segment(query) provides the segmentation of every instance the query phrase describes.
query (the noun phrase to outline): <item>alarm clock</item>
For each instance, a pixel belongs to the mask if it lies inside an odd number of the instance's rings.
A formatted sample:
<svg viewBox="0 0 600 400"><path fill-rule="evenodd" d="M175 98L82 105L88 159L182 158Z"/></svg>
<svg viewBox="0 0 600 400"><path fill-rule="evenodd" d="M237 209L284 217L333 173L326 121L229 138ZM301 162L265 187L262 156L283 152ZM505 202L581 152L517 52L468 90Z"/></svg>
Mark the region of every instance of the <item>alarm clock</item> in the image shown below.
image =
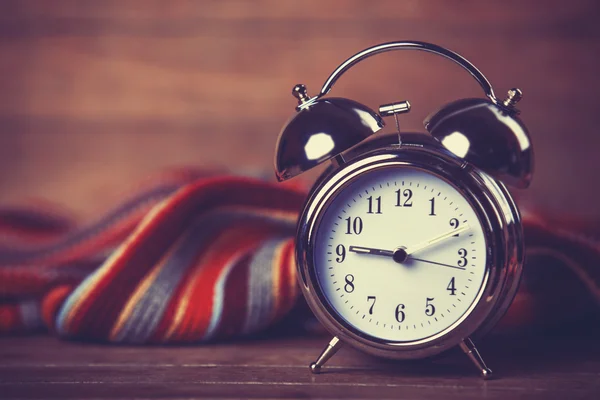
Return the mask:
<svg viewBox="0 0 600 400"><path fill-rule="evenodd" d="M515 106L522 96L520 89L510 89L506 100L499 100L485 76L472 64L457 53L433 44L413 41L398 41L373 46L354 55L339 65L326 81L318 95L310 97L304 85L296 85L292 92L298 101L295 114L282 129L276 146L275 170L278 181L290 179L322 163L330 163L310 191L298 221L296 237L296 257L299 281L303 295L317 318L334 337L309 369L316 374L344 343L374 356L398 359L428 358L458 345L487 380L492 374L474 343L500 319L514 298L522 272L524 256L523 230L518 209L506 186L526 188L532 179L533 153L531 140ZM445 57L465 69L481 85L486 97L461 99L444 106L429 116L424 123L427 133L404 133L399 130L398 116L412 108L408 100L381 105L378 112L353 100L326 96L343 73L367 57L393 50L421 50ZM385 117L395 117L397 132L370 137L383 128Z"/></svg>

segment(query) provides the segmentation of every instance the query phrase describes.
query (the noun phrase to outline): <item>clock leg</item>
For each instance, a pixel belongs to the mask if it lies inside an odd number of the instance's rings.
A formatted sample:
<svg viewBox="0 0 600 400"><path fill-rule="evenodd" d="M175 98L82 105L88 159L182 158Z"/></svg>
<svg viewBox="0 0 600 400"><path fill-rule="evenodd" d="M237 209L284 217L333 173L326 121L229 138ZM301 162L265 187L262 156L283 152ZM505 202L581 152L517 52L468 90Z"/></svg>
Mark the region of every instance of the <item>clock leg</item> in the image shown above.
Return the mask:
<svg viewBox="0 0 600 400"><path fill-rule="evenodd" d="M334 336L332 340L329 342L327 346L322 352L315 362L310 364L310 369L313 374L317 374L320 373L321 367L341 348L342 344L338 337Z"/></svg>
<svg viewBox="0 0 600 400"><path fill-rule="evenodd" d="M492 376L492 370L487 367L481 356L479 352L470 338L467 338L460 343L460 347L463 351L469 358L480 372L483 379L490 379Z"/></svg>

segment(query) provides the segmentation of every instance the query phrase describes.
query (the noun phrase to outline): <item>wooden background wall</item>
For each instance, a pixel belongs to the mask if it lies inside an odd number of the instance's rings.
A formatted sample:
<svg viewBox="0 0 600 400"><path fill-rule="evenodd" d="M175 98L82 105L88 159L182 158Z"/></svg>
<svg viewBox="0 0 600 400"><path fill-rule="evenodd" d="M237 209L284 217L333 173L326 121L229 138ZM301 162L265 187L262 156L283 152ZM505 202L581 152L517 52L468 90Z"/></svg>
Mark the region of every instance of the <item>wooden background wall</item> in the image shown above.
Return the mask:
<svg viewBox="0 0 600 400"><path fill-rule="evenodd" d="M458 51L475 63L502 93L516 85L526 93L520 107L533 137L537 158L537 173L529 196L548 209L600 216L597 200L600 190L600 135L598 131L600 80L600 2L579 0L450 1L443 0L383 1L330 0L308 1L170 1L166 0L132 1L0 1L0 203L15 203L26 197L42 197L65 204L85 217L118 201L121 192L144 177L170 165L222 165L240 169L270 169L276 136L295 105L289 89L300 81L314 94L335 66L356 51L376 43L402 38L435 42ZM405 129L421 129L421 120L436 107L455 98L481 95L478 86L459 68L446 61L427 54L399 52L382 55L356 67L335 86L336 95L349 96L374 107L386 102L409 98L414 110L401 120Z"/></svg>

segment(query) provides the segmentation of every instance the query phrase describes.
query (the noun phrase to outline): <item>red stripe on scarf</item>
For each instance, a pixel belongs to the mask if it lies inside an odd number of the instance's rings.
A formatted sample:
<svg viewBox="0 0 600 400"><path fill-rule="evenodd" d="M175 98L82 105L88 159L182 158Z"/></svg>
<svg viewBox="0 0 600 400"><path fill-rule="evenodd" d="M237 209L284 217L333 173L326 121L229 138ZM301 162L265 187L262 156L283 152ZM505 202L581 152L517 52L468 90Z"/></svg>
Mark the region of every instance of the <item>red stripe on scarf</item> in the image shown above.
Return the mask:
<svg viewBox="0 0 600 400"><path fill-rule="evenodd" d="M224 290L223 299L223 309L219 325L216 331L216 337L221 338L226 338L232 336L241 332L247 315L247 305L249 278L249 265L252 257L249 253L241 259L232 270L227 279Z"/></svg>
<svg viewBox="0 0 600 400"><path fill-rule="evenodd" d="M281 298L278 302L279 305L274 316L274 321L278 320L286 314L294 305L297 299L297 293L296 266L294 254L295 247L293 238L284 244L282 249L279 264L281 269L280 276L280 281L279 285Z"/></svg>
<svg viewBox="0 0 600 400"><path fill-rule="evenodd" d="M0 307L0 332L5 334L10 333L18 333L23 331L27 328L23 326L19 310L19 306L16 304L2 304Z"/></svg>
<svg viewBox="0 0 600 400"><path fill-rule="evenodd" d="M196 341L203 337L210 322L212 314L215 284L223 268L232 258L232 254L222 242L213 242L213 251L209 255L201 258L205 266L196 282L189 282L193 285L188 307L202 303L202 307L197 307L187 313L188 318L184 320L178 331L177 339ZM269 237L274 231L273 227L266 225L258 226L252 222L236 226L235 231L227 232L227 238L230 246L235 243L236 257L245 252L257 247L259 243Z"/></svg>

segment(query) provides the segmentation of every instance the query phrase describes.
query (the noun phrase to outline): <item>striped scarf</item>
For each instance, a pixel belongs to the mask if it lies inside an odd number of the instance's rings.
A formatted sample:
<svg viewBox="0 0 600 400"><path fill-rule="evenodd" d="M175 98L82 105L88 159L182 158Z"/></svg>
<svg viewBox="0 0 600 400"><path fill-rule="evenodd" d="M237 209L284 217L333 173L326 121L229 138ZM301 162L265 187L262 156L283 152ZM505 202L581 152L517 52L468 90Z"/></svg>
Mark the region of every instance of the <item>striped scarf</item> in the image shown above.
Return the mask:
<svg viewBox="0 0 600 400"><path fill-rule="evenodd" d="M128 200L93 223L79 228L61 212L42 204L0 209L0 332L16 334L46 329L64 337L120 343L157 343L198 342L256 333L274 325L296 307L305 308L298 298L293 241L296 219L305 197L305 188L298 184L271 184L259 179L206 174L188 169L168 172L136 188ZM556 229L556 224L526 210L524 216L529 258L524 281L515 301L503 323L508 328L573 318L573 303L578 311L574 317L596 312L600 298L600 244L593 238L598 232L586 225L569 224L576 230ZM551 290L559 285L562 300L570 295L569 302L561 304Z"/></svg>

